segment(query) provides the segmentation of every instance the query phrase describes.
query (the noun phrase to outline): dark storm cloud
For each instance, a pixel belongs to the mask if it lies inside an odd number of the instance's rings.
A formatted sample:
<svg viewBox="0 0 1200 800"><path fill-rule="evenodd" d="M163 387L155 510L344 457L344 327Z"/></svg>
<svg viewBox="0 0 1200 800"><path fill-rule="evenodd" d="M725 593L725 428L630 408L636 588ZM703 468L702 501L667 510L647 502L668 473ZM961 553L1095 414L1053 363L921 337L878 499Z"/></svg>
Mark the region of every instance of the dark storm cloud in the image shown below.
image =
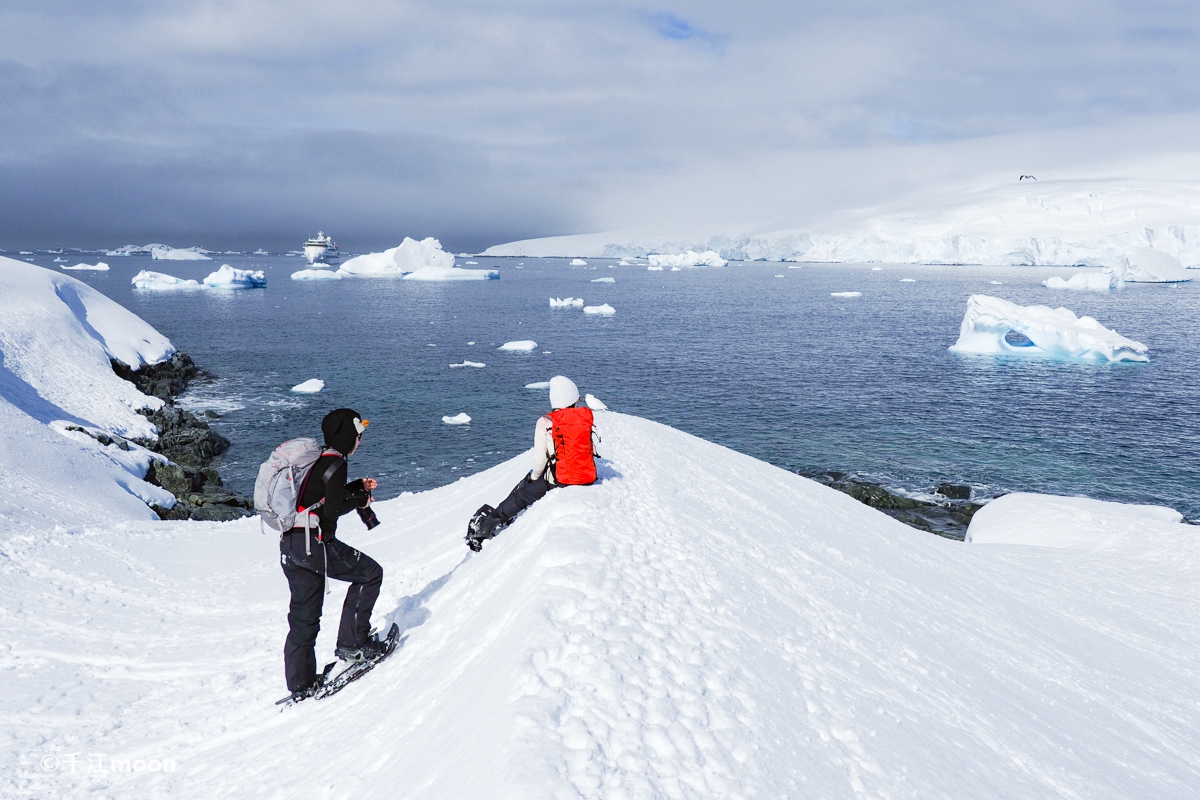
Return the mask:
<svg viewBox="0 0 1200 800"><path fill-rule="evenodd" d="M0 10L0 245L119 244L153 239L215 247L284 246L314 227L330 228L352 250L394 244L402 235L437 235L452 249L473 249L507 239L583 231L620 223L621 194L630 186L669 181L714 160L733 170L772 153L785 160L832 150L946 142L1038 129L1101 126L1132 117L1200 111L1200 50L1190 4L1010 0L987 4L935 2L764 2L749 6L699 1L654 7L593 4L344 1L325 2L18 2Z"/></svg>

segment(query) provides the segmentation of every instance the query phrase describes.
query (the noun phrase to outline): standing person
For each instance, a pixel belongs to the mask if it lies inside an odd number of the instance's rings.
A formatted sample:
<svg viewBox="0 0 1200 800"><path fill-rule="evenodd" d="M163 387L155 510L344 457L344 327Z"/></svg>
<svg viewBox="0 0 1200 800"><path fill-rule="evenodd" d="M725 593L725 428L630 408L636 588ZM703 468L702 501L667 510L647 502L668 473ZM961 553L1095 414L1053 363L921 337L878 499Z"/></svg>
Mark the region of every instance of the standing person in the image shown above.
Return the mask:
<svg viewBox="0 0 1200 800"><path fill-rule="evenodd" d="M519 513L544 496L551 488L564 485L590 485L596 481L595 452L593 442L593 413L586 405L580 405L578 389L572 381L564 376L555 376L550 382L549 394L552 412L539 418L535 428L532 471L516 485L504 501L496 509L486 504L476 512L469 524L466 539L469 549L479 552L483 541L492 538Z"/></svg>
<svg viewBox="0 0 1200 800"><path fill-rule="evenodd" d="M321 685L316 673L315 644L319 632L326 578L351 582L344 601L335 654L340 659L353 662L376 659L383 654L383 644L370 636L370 618L381 587L383 572L377 561L336 539L337 518L353 510L369 508L377 481L368 477L347 483L348 459L357 449L369 422L352 409L342 408L328 413L321 422L326 450L314 464L299 494L300 517L313 512L319 533L314 541L302 525L287 530L280 539L281 565L290 587L289 631L284 651L287 686L297 700L309 696ZM314 512L304 511L323 499L324 503ZM372 511L363 522L374 518Z"/></svg>

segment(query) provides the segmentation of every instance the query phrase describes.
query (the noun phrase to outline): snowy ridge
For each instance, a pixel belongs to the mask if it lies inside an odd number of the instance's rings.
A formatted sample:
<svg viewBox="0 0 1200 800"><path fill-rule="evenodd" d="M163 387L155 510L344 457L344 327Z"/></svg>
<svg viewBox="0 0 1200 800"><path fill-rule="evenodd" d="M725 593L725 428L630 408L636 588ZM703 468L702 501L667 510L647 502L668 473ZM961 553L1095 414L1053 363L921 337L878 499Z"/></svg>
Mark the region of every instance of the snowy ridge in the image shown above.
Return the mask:
<svg viewBox="0 0 1200 800"><path fill-rule="evenodd" d="M1200 159L1190 155L1155 164L1110 165L1038 181L1014 181L1012 176L986 176L971 183L932 189L881 207L846 211L822 220L740 233L672 238L652 231L622 231L519 241L487 248L485 255L539 256L644 257L654 254L681 256L690 251L713 251L728 260L806 261L811 262L1118 266L1130 248L1151 248L1173 256L1189 267L1200 267L1200 192L1196 190Z"/></svg>
<svg viewBox="0 0 1200 800"><path fill-rule="evenodd" d="M66 539L48 534L7 541L7 606L31 610L0 616L19 712L3 717L1 791L20 795L212 797L264 792L382 798L979 796L1000 797L1189 797L1200 780L1195 692L1200 632L1193 594L1198 571L1195 528L1172 524L1115 552L965 545L915 531L829 488L645 419L598 411L605 456L598 485L554 490L475 556L461 542L466 521L481 502L496 503L528 469L528 454L445 487L376 504L382 525L370 534L350 523L338 535L377 558L387 572L374 623L398 622L408 638L390 661L334 699L277 712L287 597L274 537L257 535L254 522L126 524L117 536L96 525ZM176 770L95 776L39 770L41 754L73 752L173 760ZM330 657L343 585L335 583L317 652L321 664ZM86 593L88 623L66 649L58 627L78 617ZM319 739L321 758L299 755ZM24 733L30 727L46 733L34 744Z"/></svg>

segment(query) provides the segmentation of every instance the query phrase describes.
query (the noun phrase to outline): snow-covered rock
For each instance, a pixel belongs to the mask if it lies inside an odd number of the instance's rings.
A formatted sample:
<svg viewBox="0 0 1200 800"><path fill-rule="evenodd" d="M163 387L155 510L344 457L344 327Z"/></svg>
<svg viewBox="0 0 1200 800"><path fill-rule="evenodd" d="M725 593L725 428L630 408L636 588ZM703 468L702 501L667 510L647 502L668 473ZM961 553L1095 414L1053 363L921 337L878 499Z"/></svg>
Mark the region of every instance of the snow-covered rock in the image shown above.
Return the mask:
<svg viewBox="0 0 1200 800"><path fill-rule="evenodd" d="M1178 259L1164 252L1144 247L1131 248L1124 254L1121 264L1123 268L1122 277L1129 282L1179 282L1192 280L1192 276Z"/></svg>
<svg viewBox="0 0 1200 800"><path fill-rule="evenodd" d="M339 280L343 277L339 272L326 269L304 269L291 273L290 280L305 281Z"/></svg>
<svg viewBox="0 0 1200 800"><path fill-rule="evenodd" d="M589 282L598 283L615 283L615 278L609 276L593 279Z"/></svg>
<svg viewBox="0 0 1200 800"><path fill-rule="evenodd" d="M291 391L297 393L318 393L324 388L325 384L323 380L314 378L305 381L291 388Z"/></svg>
<svg viewBox="0 0 1200 800"><path fill-rule="evenodd" d="M185 280L166 274L154 271L142 270L132 278L131 282L135 289L150 291L164 291L201 289L205 286L194 280Z"/></svg>
<svg viewBox="0 0 1200 800"><path fill-rule="evenodd" d="M149 251L153 260L211 260L200 247L181 249L174 248L164 245L156 244L154 245L147 245L145 249Z"/></svg>
<svg viewBox="0 0 1200 800"><path fill-rule="evenodd" d="M502 351L523 352L531 352L537 348L537 343L532 340L518 340L505 343L497 348Z"/></svg>
<svg viewBox="0 0 1200 800"><path fill-rule="evenodd" d="M1105 327L1092 317L1078 317L1066 307L1054 309L1039 305L1023 307L999 298L977 294L969 298L958 340L949 350L960 353L987 354L1004 353L1109 362L1124 361L1149 361L1146 345L1127 338Z"/></svg>
<svg viewBox="0 0 1200 800"><path fill-rule="evenodd" d="M1125 504L1080 497L1071 497L1026 493L1012 493L991 501L974 515L965 538L972 543L1031 545L1058 548L1090 547L1121 544L1151 544L1162 540L1163 534L1178 531L1200 541L1200 535L1195 527L1180 525L1184 519L1178 511L1162 506Z"/></svg>
<svg viewBox="0 0 1200 800"><path fill-rule="evenodd" d="M1103 270L1101 271L1087 271L1075 273L1068 278L1053 276L1043 281L1043 285L1052 289L1086 290L1107 291L1123 287L1125 282L1114 270Z"/></svg>
<svg viewBox="0 0 1200 800"><path fill-rule="evenodd" d="M692 250L679 254L651 254L647 256L648 263L653 266L666 267L726 267L727 261L721 257L719 253L708 249L703 252L696 252Z"/></svg>
<svg viewBox="0 0 1200 800"><path fill-rule="evenodd" d="M584 304L584 299L568 297L563 299L557 298L549 298L549 308L582 308Z"/></svg>
<svg viewBox="0 0 1200 800"><path fill-rule="evenodd" d="M587 262L584 260L579 258L575 258L571 260L569 265L574 266L586 266Z"/></svg>
<svg viewBox="0 0 1200 800"><path fill-rule="evenodd" d="M615 308L606 303L596 306L587 306L583 309L585 314L594 315L610 316L616 313Z"/></svg>
<svg viewBox="0 0 1200 800"><path fill-rule="evenodd" d="M110 268L108 264L104 262L98 262L93 265L81 262L73 266L61 266L60 268L64 270L77 271L109 271Z"/></svg>
<svg viewBox="0 0 1200 800"><path fill-rule="evenodd" d="M342 264L338 271L344 274L365 277L400 277L429 267L446 269L454 267L454 255L445 252L437 239L429 237L418 242L406 236L400 245L382 252L366 254L349 259Z"/></svg>
<svg viewBox="0 0 1200 800"><path fill-rule="evenodd" d="M453 416L443 416L441 421L445 424L450 425L463 425L471 423L471 417L465 413L460 413Z"/></svg>
<svg viewBox="0 0 1200 800"><path fill-rule="evenodd" d="M267 280L262 270L245 270L234 268L230 265L224 264L216 271L208 275L203 281L204 285L210 288L225 289L243 289L266 288Z"/></svg>
<svg viewBox="0 0 1200 800"><path fill-rule="evenodd" d="M1200 662L1195 530L1177 524L1114 551L966 545L913 530L833 489L657 423L608 411L597 415L603 456L596 485L555 489L469 557L462 530L481 503L496 504L530 469L528 452L441 488L375 502L381 525L368 533L350 519L338 533L384 566L384 581L372 625L397 624L407 638L394 656L335 698L278 712L287 603L276 537L259 535L257 520L121 524L97 517L73 531L14 524L5 534L3 634L7 712L0 719L0 795L18 797L304 797L325 786L332 796L452 798L664 797L1187 798L1200 783L1194 665ZM79 771L88 752L132 760L172 759L172 769ZM317 650L318 664L332 660L343 583L333 582ZM320 758L295 757L297 742L321 740ZM57 771L38 767L46 755L59 759Z"/></svg>

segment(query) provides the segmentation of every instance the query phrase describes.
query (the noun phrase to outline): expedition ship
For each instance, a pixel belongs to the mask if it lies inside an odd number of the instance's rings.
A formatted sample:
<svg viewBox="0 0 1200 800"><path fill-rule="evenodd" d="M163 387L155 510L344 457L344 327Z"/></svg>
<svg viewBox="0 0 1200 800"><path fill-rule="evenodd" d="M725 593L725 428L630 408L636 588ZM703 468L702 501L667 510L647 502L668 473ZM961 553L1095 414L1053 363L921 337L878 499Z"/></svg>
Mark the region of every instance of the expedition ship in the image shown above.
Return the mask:
<svg viewBox="0 0 1200 800"><path fill-rule="evenodd" d="M308 239L304 244L304 254L309 263L334 261L339 258L338 247L331 237L325 235L323 231L319 231L317 237Z"/></svg>

